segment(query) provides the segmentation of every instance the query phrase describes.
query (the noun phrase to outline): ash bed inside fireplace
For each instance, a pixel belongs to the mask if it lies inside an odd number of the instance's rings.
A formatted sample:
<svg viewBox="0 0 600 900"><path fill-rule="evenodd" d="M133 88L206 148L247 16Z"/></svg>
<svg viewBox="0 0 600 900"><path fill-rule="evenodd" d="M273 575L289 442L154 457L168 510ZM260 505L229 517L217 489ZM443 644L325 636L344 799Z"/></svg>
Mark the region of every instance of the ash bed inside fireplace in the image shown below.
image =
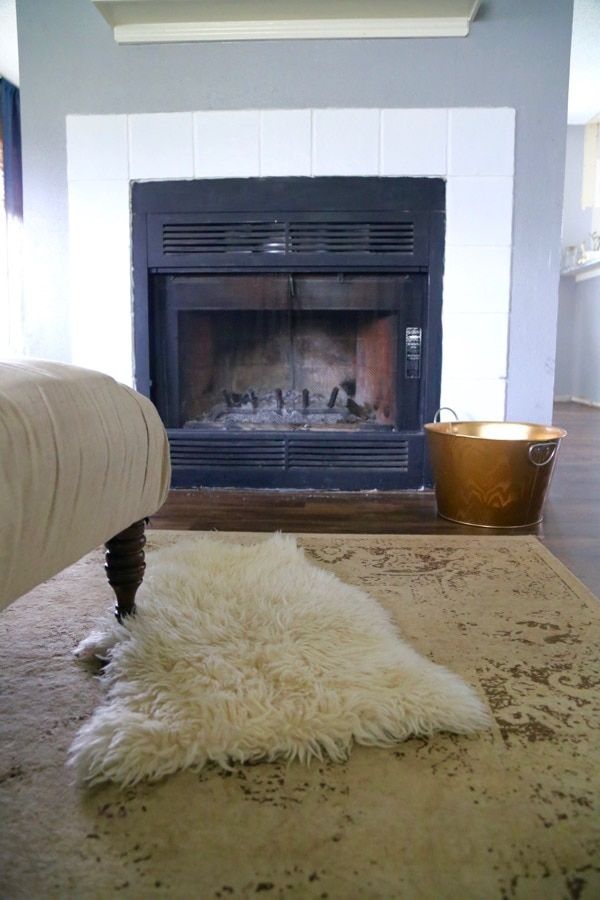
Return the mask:
<svg viewBox="0 0 600 900"><path fill-rule="evenodd" d="M444 223L444 183L435 179L292 178L134 184L133 199L136 378L138 388L152 397L169 431L175 486L196 485L337 488L418 488L427 483L422 426L439 405L441 351L441 281Z"/></svg>

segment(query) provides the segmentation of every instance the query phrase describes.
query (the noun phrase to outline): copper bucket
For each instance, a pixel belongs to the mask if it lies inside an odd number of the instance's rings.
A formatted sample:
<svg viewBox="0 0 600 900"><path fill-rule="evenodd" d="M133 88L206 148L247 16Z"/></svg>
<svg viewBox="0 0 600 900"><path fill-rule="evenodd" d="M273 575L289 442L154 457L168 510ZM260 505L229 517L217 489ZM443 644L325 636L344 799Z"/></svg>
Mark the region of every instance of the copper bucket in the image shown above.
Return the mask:
<svg viewBox="0 0 600 900"><path fill-rule="evenodd" d="M542 520L542 511L555 463L560 440L568 433L561 428L525 423L476 421L426 423L429 450L434 472L436 497L439 515L459 523L484 527L511 528L535 525Z"/></svg>

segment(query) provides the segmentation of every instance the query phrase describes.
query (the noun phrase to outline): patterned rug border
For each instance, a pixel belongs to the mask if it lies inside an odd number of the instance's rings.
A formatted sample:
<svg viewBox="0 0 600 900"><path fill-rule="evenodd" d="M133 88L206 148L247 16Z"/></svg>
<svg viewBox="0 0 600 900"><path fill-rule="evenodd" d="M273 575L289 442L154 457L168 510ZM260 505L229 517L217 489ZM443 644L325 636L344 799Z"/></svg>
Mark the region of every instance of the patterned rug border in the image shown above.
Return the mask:
<svg viewBox="0 0 600 900"><path fill-rule="evenodd" d="M596 596L579 578L546 547L540 539L532 535L457 535L372 533L320 532L303 532L287 531L282 533L294 535L301 545L306 540L322 538L357 542L376 539L412 543L416 544L429 542L433 540L441 544L455 544L460 547L468 544L487 545L516 544L530 546L558 577L571 590L581 599L597 607L600 602L600 596ZM156 534L178 535L183 537L204 536L237 540L243 543L268 539L274 531L243 531L162 529L149 527L146 533L149 540Z"/></svg>

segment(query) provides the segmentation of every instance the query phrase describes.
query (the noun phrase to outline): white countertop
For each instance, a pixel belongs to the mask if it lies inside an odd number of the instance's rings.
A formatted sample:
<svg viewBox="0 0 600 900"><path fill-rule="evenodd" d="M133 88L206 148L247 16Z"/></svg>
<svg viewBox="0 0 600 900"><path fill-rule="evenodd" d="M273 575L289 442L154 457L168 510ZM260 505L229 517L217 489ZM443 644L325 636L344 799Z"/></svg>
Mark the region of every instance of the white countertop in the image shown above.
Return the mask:
<svg viewBox="0 0 600 900"><path fill-rule="evenodd" d="M562 269L561 273L561 277L574 277L576 281L581 281L596 277L600 277L600 252L584 262L568 268Z"/></svg>

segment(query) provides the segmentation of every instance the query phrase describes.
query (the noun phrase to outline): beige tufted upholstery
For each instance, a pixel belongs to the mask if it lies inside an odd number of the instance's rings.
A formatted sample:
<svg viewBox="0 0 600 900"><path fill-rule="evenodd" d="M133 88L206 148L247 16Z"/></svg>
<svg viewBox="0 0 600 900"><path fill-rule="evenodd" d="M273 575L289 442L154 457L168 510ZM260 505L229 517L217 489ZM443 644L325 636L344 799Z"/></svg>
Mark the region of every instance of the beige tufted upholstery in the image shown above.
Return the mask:
<svg viewBox="0 0 600 900"><path fill-rule="evenodd" d="M155 512L165 500L171 478L167 438L159 416L150 401L104 374L62 364L35 360L17 360L0 362L0 608L56 573L133 523Z"/></svg>

